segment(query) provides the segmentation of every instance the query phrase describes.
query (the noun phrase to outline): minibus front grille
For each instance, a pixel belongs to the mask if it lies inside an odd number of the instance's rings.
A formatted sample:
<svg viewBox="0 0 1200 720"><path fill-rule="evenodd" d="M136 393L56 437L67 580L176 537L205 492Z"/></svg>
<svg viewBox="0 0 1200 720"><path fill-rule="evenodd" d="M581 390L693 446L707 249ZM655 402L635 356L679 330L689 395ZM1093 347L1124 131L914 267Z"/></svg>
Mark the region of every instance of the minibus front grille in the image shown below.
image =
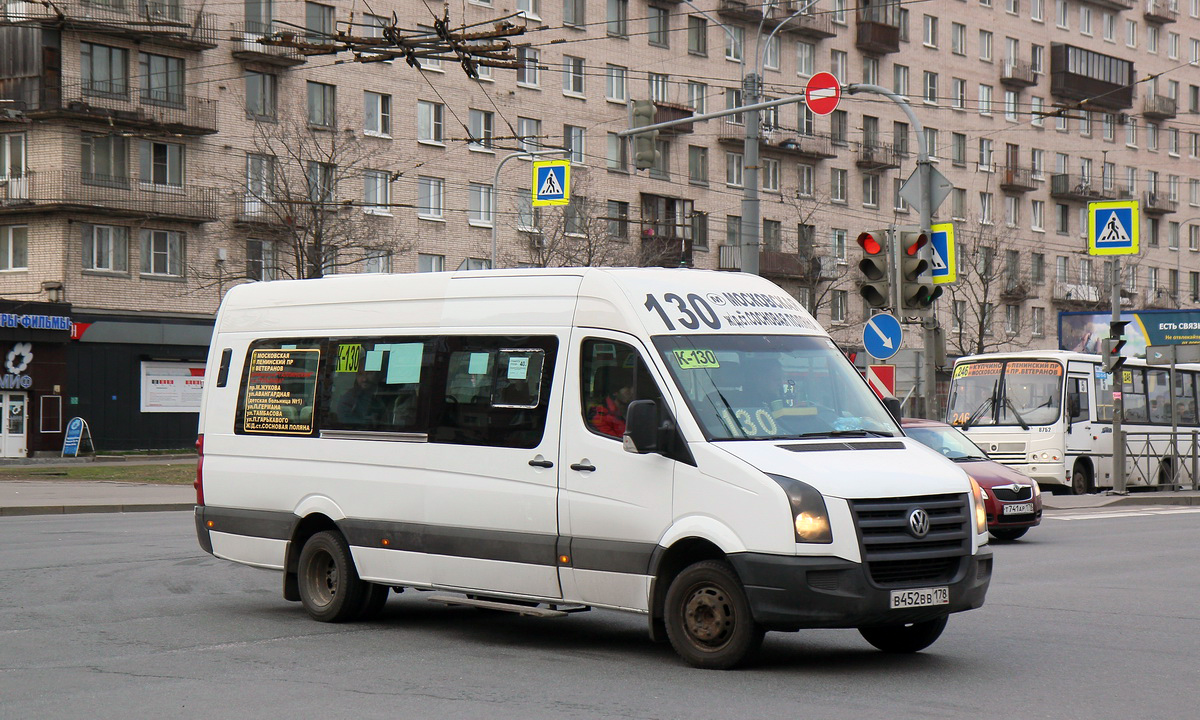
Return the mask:
<svg viewBox="0 0 1200 720"><path fill-rule="evenodd" d="M1020 465L1026 463L1026 457L1024 453L1012 453L988 452L988 458L996 462L1007 465Z"/></svg>
<svg viewBox="0 0 1200 720"><path fill-rule="evenodd" d="M850 500L850 505L858 531L862 556L872 580L878 585L891 587L933 582L949 582L959 570L961 558L970 553L970 534L971 528L968 496L964 494ZM918 507L928 513L929 529L923 537L916 537L910 526L909 515Z"/></svg>

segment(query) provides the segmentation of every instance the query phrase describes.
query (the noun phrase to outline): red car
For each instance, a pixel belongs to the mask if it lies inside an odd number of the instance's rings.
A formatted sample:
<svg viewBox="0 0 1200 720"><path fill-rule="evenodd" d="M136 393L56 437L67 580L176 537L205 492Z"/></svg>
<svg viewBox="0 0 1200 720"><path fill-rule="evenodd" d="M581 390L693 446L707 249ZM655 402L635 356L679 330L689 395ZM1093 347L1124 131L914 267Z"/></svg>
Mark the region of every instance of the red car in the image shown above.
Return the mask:
<svg viewBox="0 0 1200 720"><path fill-rule="evenodd" d="M1004 465L988 459L987 454L956 428L945 423L922 419L906 418L900 423L907 435L958 463L983 489L989 534L1000 540L1015 540L1040 523L1042 512L1041 490L1036 481Z"/></svg>

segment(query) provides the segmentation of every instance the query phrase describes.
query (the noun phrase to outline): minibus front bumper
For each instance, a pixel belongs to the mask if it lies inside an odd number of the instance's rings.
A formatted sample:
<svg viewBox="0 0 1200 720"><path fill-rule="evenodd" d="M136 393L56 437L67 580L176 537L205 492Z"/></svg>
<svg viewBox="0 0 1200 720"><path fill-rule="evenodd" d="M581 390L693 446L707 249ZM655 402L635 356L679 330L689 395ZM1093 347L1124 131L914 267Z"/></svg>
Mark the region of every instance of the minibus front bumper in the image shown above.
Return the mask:
<svg viewBox="0 0 1200 720"><path fill-rule="evenodd" d="M865 565L836 558L795 557L752 553L738 553L727 556L744 585L755 620L767 629L790 630L805 628L851 628L920 622L982 606L990 582L992 566L992 552L984 546L971 556L961 556L956 571L944 581L880 585L873 581ZM948 588L948 603L892 609L893 591L938 588Z"/></svg>

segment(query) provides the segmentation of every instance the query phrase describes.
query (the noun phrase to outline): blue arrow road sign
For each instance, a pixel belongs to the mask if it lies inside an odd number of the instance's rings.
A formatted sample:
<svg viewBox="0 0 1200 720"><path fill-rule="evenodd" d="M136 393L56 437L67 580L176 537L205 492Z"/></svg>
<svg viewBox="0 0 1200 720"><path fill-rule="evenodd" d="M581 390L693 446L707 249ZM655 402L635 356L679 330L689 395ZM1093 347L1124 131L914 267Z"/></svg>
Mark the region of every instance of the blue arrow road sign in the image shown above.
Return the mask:
<svg viewBox="0 0 1200 720"><path fill-rule="evenodd" d="M890 314L882 313L873 316L867 321L863 331L863 345L868 354L880 360L885 360L891 357L899 350L902 339L902 326L897 318Z"/></svg>

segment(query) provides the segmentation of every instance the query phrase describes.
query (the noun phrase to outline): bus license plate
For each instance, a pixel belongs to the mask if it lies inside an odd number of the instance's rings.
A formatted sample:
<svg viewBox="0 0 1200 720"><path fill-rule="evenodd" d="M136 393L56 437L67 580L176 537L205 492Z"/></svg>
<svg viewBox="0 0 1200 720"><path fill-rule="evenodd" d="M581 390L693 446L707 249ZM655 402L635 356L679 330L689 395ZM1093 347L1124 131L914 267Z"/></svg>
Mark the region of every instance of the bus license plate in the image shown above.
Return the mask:
<svg viewBox="0 0 1200 720"><path fill-rule="evenodd" d="M890 609L899 609L943 605L949 604L949 587L926 588L905 590L895 590L890 593Z"/></svg>
<svg viewBox="0 0 1200 720"><path fill-rule="evenodd" d="M1034 512L1034 503L1020 503L1018 504L1011 504L1003 506L1002 513L1004 515L1033 514Z"/></svg>

